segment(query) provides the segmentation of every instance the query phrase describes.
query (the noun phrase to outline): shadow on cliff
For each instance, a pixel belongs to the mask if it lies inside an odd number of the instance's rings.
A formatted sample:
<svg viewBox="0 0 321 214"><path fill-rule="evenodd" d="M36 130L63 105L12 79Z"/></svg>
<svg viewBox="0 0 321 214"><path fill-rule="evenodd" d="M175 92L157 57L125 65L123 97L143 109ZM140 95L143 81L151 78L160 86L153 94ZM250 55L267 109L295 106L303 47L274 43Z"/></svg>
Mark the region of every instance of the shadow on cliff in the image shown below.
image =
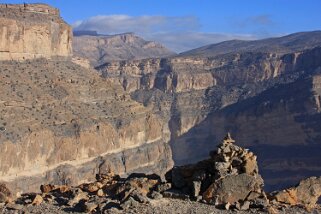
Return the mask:
<svg viewBox="0 0 321 214"><path fill-rule="evenodd" d="M240 146L248 148L258 156L258 160L260 172L265 180L265 189L268 191L279 189L294 185L303 178L311 176L321 176L321 168L319 165L321 158L320 154L321 146L319 143L321 138L321 114L314 110L313 101L311 91L311 78L302 78L292 83L276 86L263 92L256 96L231 105L209 115L200 123L192 128L186 133L180 136L176 137L172 130L171 144L175 165L181 165L193 163L208 157L210 151L215 149L227 132L231 132L233 137ZM179 122L179 114L170 120L170 129L175 131Z"/></svg>

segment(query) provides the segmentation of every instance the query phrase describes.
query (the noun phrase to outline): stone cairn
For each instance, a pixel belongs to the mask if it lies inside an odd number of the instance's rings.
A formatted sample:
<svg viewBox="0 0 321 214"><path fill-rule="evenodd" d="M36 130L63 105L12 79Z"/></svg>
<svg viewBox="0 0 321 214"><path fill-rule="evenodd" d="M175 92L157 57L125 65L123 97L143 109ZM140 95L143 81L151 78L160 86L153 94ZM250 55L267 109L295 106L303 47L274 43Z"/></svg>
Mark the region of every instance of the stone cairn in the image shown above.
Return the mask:
<svg viewBox="0 0 321 214"><path fill-rule="evenodd" d="M236 145L235 142L228 133L221 144L219 144L217 150L210 152L210 159L205 160L193 165L175 167L167 174L167 178L177 190L184 193L189 197L198 201L201 201L223 207L227 209L232 208L242 210L246 210L252 207L263 207L267 206L268 202L263 189L263 179L258 173L257 157L251 152Z"/></svg>

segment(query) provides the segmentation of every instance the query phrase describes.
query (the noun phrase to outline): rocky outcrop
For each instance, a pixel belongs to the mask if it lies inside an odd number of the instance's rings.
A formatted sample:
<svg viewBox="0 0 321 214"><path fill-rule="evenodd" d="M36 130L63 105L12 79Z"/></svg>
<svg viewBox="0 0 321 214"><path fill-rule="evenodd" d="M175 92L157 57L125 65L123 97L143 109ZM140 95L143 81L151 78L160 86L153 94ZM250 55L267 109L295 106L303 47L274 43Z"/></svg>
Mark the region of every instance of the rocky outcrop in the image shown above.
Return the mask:
<svg viewBox="0 0 321 214"><path fill-rule="evenodd" d="M274 203L281 203L290 205L295 206L303 206L308 210L310 211L317 206L318 201L321 196L321 177L312 177L301 181L296 187L294 187L284 190L277 192L272 193L271 199L273 204Z"/></svg>
<svg viewBox="0 0 321 214"><path fill-rule="evenodd" d="M0 4L0 11L1 15L0 20L0 60L21 60L37 58L68 57L72 55L72 32L71 27L60 18L59 10L44 4L23 4L19 5L5 4Z"/></svg>
<svg viewBox="0 0 321 214"><path fill-rule="evenodd" d="M78 57L89 59L92 66L98 66L107 62L116 61L139 59L150 58L156 58L167 57L176 54L160 44L152 41L147 41L137 36L132 33L128 33L116 35L100 35L96 33L96 35L91 32L81 32L77 33L77 30L74 34L75 36L73 42L74 55Z"/></svg>
<svg viewBox="0 0 321 214"><path fill-rule="evenodd" d="M262 206L267 206L268 202L263 189L263 179L258 173L258 166L256 160L257 157L251 152L236 145L234 140L228 134L220 145L218 145L217 150L211 152L211 158L200 162L196 164L178 167L174 167L168 174L168 180L173 183L173 187L179 190L197 200L203 200L209 203L219 206L225 206L228 210L230 206L239 209L249 209L249 206L261 206L263 201L265 205ZM259 205L257 203L257 201L261 201Z"/></svg>

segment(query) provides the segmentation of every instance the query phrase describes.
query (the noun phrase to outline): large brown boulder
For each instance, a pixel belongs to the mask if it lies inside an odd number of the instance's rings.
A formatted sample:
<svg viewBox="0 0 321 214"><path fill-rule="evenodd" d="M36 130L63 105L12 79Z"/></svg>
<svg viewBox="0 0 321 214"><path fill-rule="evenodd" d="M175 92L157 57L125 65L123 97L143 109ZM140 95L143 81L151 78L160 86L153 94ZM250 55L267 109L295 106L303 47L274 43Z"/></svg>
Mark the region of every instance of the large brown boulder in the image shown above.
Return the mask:
<svg viewBox="0 0 321 214"><path fill-rule="evenodd" d="M257 193L257 195L261 195L262 191L263 180L260 175L252 176L244 173L237 175L230 175L226 177L214 182L203 194L203 199L209 202L216 204L225 204L227 203L234 204L238 202L247 200L251 193Z"/></svg>
<svg viewBox="0 0 321 214"><path fill-rule="evenodd" d="M321 177L311 177L301 181L296 187L293 187L288 189L273 193L272 195L272 199L273 199L277 202L292 205L299 205L303 206L307 209L309 210L315 207L319 198L320 198L321 194Z"/></svg>

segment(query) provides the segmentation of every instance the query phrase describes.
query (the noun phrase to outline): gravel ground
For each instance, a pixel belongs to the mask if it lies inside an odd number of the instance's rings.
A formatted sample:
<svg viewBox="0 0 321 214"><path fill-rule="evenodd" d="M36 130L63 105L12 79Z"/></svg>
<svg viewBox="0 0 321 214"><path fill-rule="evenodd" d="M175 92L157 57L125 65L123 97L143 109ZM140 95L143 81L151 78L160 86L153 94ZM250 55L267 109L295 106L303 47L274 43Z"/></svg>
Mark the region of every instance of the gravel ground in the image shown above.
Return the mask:
<svg viewBox="0 0 321 214"><path fill-rule="evenodd" d="M219 210L213 206L197 202L191 201L186 201L175 199L170 199L165 198L157 200L152 200L150 204L138 204L124 210L120 210L113 208L104 212L108 214L140 214L144 213L149 214L218 214L239 213L237 214L250 213L256 214L263 213L268 213L256 209L252 209L248 211L233 211ZM26 213L49 214L79 213L68 210L68 207L57 206L53 204L44 203L38 206L28 206L18 211L16 210L10 210L4 207L0 209L1 213L15 214ZM279 210L280 214L288 213L291 214L300 214L309 213L305 210L297 207L289 208L283 210ZM312 214L316 214L321 213L321 208L319 207L311 212Z"/></svg>

